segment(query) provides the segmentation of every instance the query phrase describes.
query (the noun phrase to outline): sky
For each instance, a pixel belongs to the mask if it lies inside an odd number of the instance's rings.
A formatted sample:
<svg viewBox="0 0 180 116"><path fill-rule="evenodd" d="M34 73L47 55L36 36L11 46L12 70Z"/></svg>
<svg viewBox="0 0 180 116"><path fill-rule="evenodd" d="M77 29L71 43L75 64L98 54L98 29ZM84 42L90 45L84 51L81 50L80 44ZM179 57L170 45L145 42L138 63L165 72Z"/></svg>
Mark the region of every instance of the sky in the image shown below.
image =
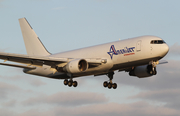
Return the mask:
<svg viewBox="0 0 180 116"><path fill-rule="evenodd" d="M46 116L90 116L94 115L103 116L151 116L180 116L180 76L180 50L180 32L180 13L179 0L106 0L0 0L0 51L11 53L26 54L26 52L18 20L20 18L26 17L29 22L45 46L51 53L55 53L91 46L124 39L146 35L154 35L160 37L166 41L170 48L168 55L163 59L169 63L157 66L158 75L152 77L144 78L130 77L126 72L115 72L113 82L117 82L118 86L116 90L104 88L102 83L109 79L105 75L96 77L92 76L81 77L75 79L79 84L77 88L70 88L64 85L62 80L48 79L48 78L24 74L21 69L10 67L0 66L0 116L37 116L41 115Z"/></svg>

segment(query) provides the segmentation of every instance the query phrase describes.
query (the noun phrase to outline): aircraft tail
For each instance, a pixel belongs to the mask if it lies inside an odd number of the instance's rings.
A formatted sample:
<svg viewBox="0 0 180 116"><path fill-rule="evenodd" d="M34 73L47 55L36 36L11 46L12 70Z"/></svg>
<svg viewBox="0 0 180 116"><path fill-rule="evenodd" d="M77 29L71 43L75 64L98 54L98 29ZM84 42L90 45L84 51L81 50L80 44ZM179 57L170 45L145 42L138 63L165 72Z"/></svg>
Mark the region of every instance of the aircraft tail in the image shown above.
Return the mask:
<svg viewBox="0 0 180 116"><path fill-rule="evenodd" d="M20 19L19 20L19 21L23 37L26 49L28 55L33 56L47 56L51 54L46 50L46 49L36 34L31 26L26 19L27 18L22 18Z"/></svg>

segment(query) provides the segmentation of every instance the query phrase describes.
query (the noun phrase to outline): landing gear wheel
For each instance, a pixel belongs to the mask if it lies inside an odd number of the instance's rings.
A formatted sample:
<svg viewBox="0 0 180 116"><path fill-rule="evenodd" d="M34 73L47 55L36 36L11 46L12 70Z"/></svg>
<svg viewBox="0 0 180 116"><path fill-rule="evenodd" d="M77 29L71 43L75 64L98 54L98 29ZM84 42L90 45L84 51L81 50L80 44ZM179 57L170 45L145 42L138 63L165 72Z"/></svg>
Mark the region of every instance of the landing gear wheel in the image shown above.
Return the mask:
<svg viewBox="0 0 180 116"><path fill-rule="evenodd" d="M103 84L104 87L107 87L108 86L108 82L106 80Z"/></svg>
<svg viewBox="0 0 180 116"><path fill-rule="evenodd" d="M156 70L152 71L154 70L150 71L151 76L152 75L156 75L157 73L157 71Z"/></svg>
<svg viewBox="0 0 180 116"><path fill-rule="evenodd" d="M109 81L108 86L108 88L111 89L112 87L112 85Z"/></svg>
<svg viewBox="0 0 180 116"><path fill-rule="evenodd" d="M74 82L70 80L68 83L68 86L71 87L73 83Z"/></svg>
<svg viewBox="0 0 180 116"><path fill-rule="evenodd" d="M116 89L117 88L117 84L112 82L113 78L114 72L110 72L106 75L109 77L109 82L105 81L103 84L104 87L108 87L110 90L111 88Z"/></svg>
<svg viewBox="0 0 180 116"><path fill-rule="evenodd" d="M77 87L78 83L77 81L73 81L71 78L69 81L66 79L64 81L64 85L69 85L67 86L71 87L74 86L72 87Z"/></svg>
<svg viewBox="0 0 180 116"><path fill-rule="evenodd" d="M150 74L153 75L153 71L150 71Z"/></svg>
<svg viewBox="0 0 180 116"><path fill-rule="evenodd" d="M64 81L64 85L68 85L68 80L66 78Z"/></svg>
<svg viewBox="0 0 180 116"><path fill-rule="evenodd" d="M155 75L157 75L157 71L155 69L154 74Z"/></svg>
<svg viewBox="0 0 180 116"><path fill-rule="evenodd" d="M77 87L78 84L77 81L75 81L72 83L73 87Z"/></svg>
<svg viewBox="0 0 180 116"><path fill-rule="evenodd" d="M113 84L112 85L113 89L116 89L117 88L117 84L115 83Z"/></svg>
<svg viewBox="0 0 180 116"><path fill-rule="evenodd" d="M153 73L153 75L156 75L157 73L156 68L155 66Z"/></svg>

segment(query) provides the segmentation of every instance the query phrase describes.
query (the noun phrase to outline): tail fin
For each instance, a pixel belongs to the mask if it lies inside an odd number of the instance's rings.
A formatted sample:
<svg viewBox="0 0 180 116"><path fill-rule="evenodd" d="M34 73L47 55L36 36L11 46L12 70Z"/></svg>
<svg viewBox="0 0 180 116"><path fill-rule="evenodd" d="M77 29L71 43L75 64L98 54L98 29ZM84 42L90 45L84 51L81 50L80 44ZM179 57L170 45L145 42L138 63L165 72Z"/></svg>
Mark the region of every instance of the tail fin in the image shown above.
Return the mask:
<svg viewBox="0 0 180 116"><path fill-rule="evenodd" d="M46 49L36 34L31 26L25 18L21 18L20 20L19 18L19 21L23 37L26 48L27 54L31 56L47 56L51 54L46 50Z"/></svg>

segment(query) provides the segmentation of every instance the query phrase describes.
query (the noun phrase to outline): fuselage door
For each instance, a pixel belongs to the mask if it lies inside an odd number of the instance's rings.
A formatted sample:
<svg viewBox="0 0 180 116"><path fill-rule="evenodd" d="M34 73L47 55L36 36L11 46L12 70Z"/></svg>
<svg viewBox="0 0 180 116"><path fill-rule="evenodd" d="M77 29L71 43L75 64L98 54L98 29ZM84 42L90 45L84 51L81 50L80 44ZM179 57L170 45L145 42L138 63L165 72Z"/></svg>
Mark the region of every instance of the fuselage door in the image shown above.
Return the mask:
<svg viewBox="0 0 180 116"><path fill-rule="evenodd" d="M143 41L139 40L137 43L136 48L137 52L141 51L141 42Z"/></svg>

